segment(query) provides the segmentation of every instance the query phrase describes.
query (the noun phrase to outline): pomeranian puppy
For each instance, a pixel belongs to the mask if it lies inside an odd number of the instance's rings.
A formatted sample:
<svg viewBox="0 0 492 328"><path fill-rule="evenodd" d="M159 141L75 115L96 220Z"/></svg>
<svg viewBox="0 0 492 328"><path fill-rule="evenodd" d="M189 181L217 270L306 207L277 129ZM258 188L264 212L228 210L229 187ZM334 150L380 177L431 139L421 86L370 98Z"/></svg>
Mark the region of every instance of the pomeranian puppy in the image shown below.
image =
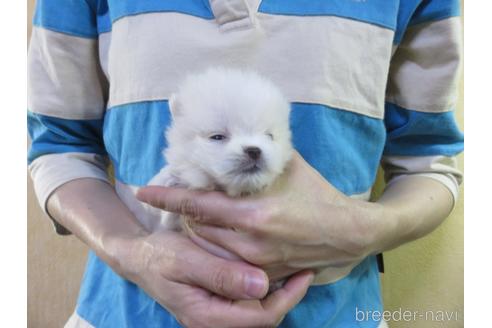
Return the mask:
<svg viewBox="0 0 492 328"><path fill-rule="evenodd" d="M277 87L270 81L254 72L224 68L212 68L200 74L188 76L169 100L169 106L172 117L172 121L165 134L168 145L163 154L167 164L150 180L149 185L182 187L192 189L209 191L214 190L222 191L233 198L259 192L269 187L283 171L293 154L289 124L290 105ZM218 256L233 260L240 260L236 255L198 236L190 229L186 218L180 218L178 214L167 212L139 201L135 198L136 188L118 190L118 194L148 231L166 230L185 231L191 239L201 247Z"/></svg>
<svg viewBox="0 0 492 328"><path fill-rule="evenodd" d="M267 189L283 171L292 155L291 133L289 127L290 104L272 82L254 72L223 68L214 68L200 74L187 77L170 99L169 105L173 121L165 133L168 145L163 154L167 164L147 185L178 186L201 190L220 190L233 197L247 195ZM162 211L157 225L161 228L179 230L179 219Z"/></svg>
<svg viewBox="0 0 492 328"><path fill-rule="evenodd" d="M222 191L232 197L244 196L267 189L283 171L293 154L289 124L290 105L279 89L270 81L254 72L227 68L212 68L200 74L188 76L169 100L169 106L172 117L172 121L165 134L168 145L163 154L167 163L147 185L174 186L207 191L215 190ZM117 193L143 225L150 231L163 230L184 231L194 242L211 253L221 257L233 260L241 260L238 256L196 235L189 227L189 220L182 218L177 214L164 211L139 201L135 198L136 188L130 190L121 190ZM281 281L271 285L271 290L277 289Z"/></svg>
<svg viewBox="0 0 492 328"><path fill-rule="evenodd" d="M150 181L148 185L165 185L175 183L192 189L209 190L221 190L233 197L258 192L269 186L284 169L292 154L291 135L289 127L290 106L276 86L268 80L253 72L221 68L207 70L205 73L188 77L169 101L173 122L166 132L168 146L164 152L167 165Z"/></svg>

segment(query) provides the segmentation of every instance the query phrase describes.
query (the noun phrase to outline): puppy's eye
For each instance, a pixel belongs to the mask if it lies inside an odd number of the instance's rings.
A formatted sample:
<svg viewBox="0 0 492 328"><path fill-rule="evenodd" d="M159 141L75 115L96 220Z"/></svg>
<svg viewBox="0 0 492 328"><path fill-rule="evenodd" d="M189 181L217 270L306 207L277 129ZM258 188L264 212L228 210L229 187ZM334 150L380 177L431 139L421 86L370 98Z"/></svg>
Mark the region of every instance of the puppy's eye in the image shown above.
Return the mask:
<svg viewBox="0 0 492 328"><path fill-rule="evenodd" d="M272 133L266 133L266 134L272 141L274 138L274 137Z"/></svg>
<svg viewBox="0 0 492 328"><path fill-rule="evenodd" d="M217 134L215 135L213 135L209 137L209 139L217 141L221 141L226 139L226 136L225 135Z"/></svg>

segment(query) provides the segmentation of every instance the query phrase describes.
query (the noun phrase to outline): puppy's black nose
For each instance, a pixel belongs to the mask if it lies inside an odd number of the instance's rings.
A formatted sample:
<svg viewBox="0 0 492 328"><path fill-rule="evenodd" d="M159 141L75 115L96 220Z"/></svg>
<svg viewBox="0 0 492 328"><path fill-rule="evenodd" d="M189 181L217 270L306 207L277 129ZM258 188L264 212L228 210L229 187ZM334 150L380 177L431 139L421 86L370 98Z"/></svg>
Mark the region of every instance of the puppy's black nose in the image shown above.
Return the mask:
<svg viewBox="0 0 492 328"><path fill-rule="evenodd" d="M257 147L246 147L245 146L244 151L250 158L254 160L258 160L260 158L261 154L261 149Z"/></svg>

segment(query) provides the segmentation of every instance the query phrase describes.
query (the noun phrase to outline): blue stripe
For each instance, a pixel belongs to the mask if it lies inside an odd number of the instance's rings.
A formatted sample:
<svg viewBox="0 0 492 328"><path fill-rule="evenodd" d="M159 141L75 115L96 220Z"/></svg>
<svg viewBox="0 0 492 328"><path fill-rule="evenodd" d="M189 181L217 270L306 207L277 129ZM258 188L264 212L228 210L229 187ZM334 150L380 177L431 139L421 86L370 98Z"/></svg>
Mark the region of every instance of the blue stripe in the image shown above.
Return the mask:
<svg viewBox="0 0 492 328"><path fill-rule="evenodd" d="M305 159L338 189L347 194L356 194L366 192L374 183L385 140L385 130L383 121L365 116L316 104L293 103L292 107L291 124L294 145ZM127 184L141 186L146 184L160 169L165 164L161 153L165 147L164 131L171 121L167 101L137 103L114 107L108 111L105 118L104 133L105 145L114 165L117 179Z"/></svg>
<svg viewBox="0 0 492 328"><path fill-rule="evenodd" d="M296 149L310 165L314 167L319 173L339 190L348 195L363 193L370 189L375 182L377 171L385 140L385 134L384 121L355 113L317 104L293 103L291 117L291 127L293 134L293 142Z"/></svg>
<svg viewBox="0 0 492 328"><path fill-rule="evenodd" d="M195 16L206 19L213 19L214 16L209 6L208 1L172 0L161 1L151 0L125 1L121 0L108 0L110 9L110 15L113 22L122 17L132 15L155 12L176 12Z"/></svg>
<svg viewBox="0 0 492 328"><path fill-rule="evenodd" d="M177 328L181 327L174 317L136 285L122 278L90 251L85 273L83 278L77 306L77 314L92 325L99 328L128 327L156 327ZM380 293L379 275L375 256L367 258L362 262L346 277L332 284L310 287L307 293L298 305L288 313L279 327L284 328L314 327L347 328L345 327L376 328L379 324L370 317L366 320L356 321L356 308L362 311L383 311Z"/></svg>
<svg viewBox="0 0 492 328"><path fill-rule="evenodd" d="M80 37L89 38L96 38L98 34L96 19L96 15L90 5L85 1L47 0L37 0L33 21L33 25L58 32Z"/></svg>
<svg viewBox="0 0 492 328"><path fill-rule="evenodd" d="M271 14L306 16L311 16L330 15L353 19L373 24L394 30L396 29L399 0L368 0L364 1L332 0L328 1L322 0L301 1L293 0L263 0L259 8L259 12Z"/></svg>
<svg viewBox="0 0 492 328"><path fill-rule="evenodd" d="M174 317L136 285L122 278L117 274L90 250L85 273L82 282L77 305L77 313L94 327L103 328L126 327L156 327L176 328L181 327Z"/></svg>
<svg viewBox="0 0 492 328"><path fill-rule="evenodd" d="M417 24L422 23L454 17L460 15L460 7L459 0L406 0L400 2L400 6L398 16L398 21L394 39L394 44L396 45L400 44L408 27Z"/></svg>
<svg viewBox="0 0 492 328"><path fill-rule="evenodd" d="M112 25L108 4L106 0L99 0L101 1L98 1L96 12L97 10L97 26L98 32L99 34L111 31L112 27Z"/></svg>
<svg viewBox="0 0 492 328"><path fill-rule="evenodd" d="M111 32L112 28L112 25L109 13L109 11L104 14L100 16L97 17L98 27L98 33L100 34L108 32Z"/></svg>
<svg viewBox="0 0 492 328"><path fill-rule="evenodd" d="M165 164L162 154L162 150L167 146L164 136L164 131L169 124L171 119L167 101L157 101L153 102L144 102L125 105L114 107L107 111L104 124L104 140L106 148L114 166L116 178L124 183L141 186L146 184Z"/></svg>
<svg viewBox="0 0 492 328"><path fill-rule="evenodd" d="M413 25L437 20L440 20L452 17L460 16L461 13L460 2L459 0L423 0L422 3L417 9L409 24L409 25Z"/></svg>
<svg viewBox="0 0 492 328"><path fill-rule="evenodd" d="M55 0L38 0L36 6L33 22L34 25L55 31L81 37L96 38L98 34L111 31L111 22L125 16L154 12L177 12L191 15L207 19L213 19L214 15L207 1L181 0L168 1L142 0L136 1L108 0L67 1ZM262 0L259 12L274 14L307 16L320 15L331 15L353 19L377 25L395 30L394 44L400 43L407 26L435 20L443 19L460 15L460 9L459 0L408 0L404 1L388 0L377 0L357 1L337 0L328 2L320 0L300 3L302 2L292 0Z"/></svg>
<svg viewBox="0 0 492 328"><path fill-rule="evenodd" d="M28 111L28 129L32 142L28 155L28 162L30 163L40 156L47 154L72 152L93 153L102 155L106 154L102 140L102 130L103 120L74 120L64 119L33 113Z"/></svg>
<svg viewBox="0 0 492 328"><path fill-rule="evenodd" d="M380 322L371 317L366 320L361 320L361 314L358 319L356 316L356 308L360 311L382 311L383 307L381 298L380 279L376 258L375 256L370 256L352 270L350 274L344 278L330 284L317 286L311 286L301 302L294 307L286 316L279 327L284 328L314 327L333 328L346 328L350 327L365 328L374 328L379 327Z"/></svg>
<svg viewBox="0 0 492 328"><path fill-rule="evenodd" d="M403 108L391 103L386 103L385 116L385 123L387 127L387 141L384 152L385 155L409 156L422 156L439 155L452 156L464 150L464 137L457 125L454 116L454 112L432 113L420 112Z"/></svg>
<svg viewBox="0 0 492 328"><path fill-rule="evenodd" d="M423 0L405 0L400 2L398 17L397 22L397 27L395 32L394 39L393 43L396 45L400 44L405 32L412 17L412 16L419 5Z"/></svg>

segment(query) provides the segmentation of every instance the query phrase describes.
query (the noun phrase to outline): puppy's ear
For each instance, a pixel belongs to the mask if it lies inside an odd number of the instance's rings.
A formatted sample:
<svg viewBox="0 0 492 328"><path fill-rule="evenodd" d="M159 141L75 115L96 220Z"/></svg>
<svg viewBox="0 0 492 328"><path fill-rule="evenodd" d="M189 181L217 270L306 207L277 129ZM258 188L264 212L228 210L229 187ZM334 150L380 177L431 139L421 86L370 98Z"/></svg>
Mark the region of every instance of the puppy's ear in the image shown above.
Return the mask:
<svg viewBox="0 0 492 328"><path fill-rule="evenodd" d="M170 111L172 116L172 117L176 117L180 115L181 111L181 104L176 95L177 94L172 94L170 97L168 102Z"/></svg>

